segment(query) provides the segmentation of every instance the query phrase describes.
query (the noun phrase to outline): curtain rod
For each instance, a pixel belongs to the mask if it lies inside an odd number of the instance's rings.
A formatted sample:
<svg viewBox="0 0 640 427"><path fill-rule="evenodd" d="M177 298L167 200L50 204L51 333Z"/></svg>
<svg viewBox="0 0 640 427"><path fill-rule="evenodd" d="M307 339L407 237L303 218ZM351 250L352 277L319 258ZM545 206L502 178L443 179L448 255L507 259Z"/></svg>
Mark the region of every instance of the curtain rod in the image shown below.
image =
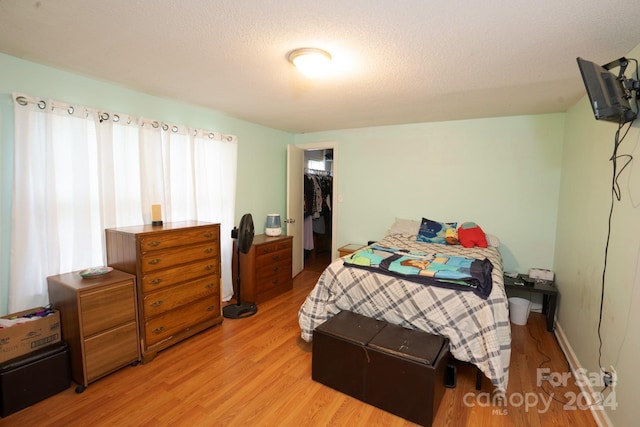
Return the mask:
<svg viewBox="0 0 640 427"><path fill-rule="evenodd" d="M207 136L211 139L217 139L232 142L237 141L235 136L207 130L203 129L190 128L186 126L171 124L152 119L148 119L141 117L138 118L125 114L127 125L134 124L141 126L149 125L156 129L158 128L175 133L182 131L186 133L192 130L195 137L200 133L203 136ZM110 119L114 122L120 122L121 115L117 113L102 111L97 109L86 107L80 107L81 109L76 112L76 107L70 104L58 101L48 100L51 110L57 109L66 110L69 115L80 115L83 110L86 116L95 115L98 119L100 123L108 121ZM17 94L13 93L13 98L16 103L21 106L26 106L30 104L36 105L41 110L47 109L47 101L22 94Z"/></svg>

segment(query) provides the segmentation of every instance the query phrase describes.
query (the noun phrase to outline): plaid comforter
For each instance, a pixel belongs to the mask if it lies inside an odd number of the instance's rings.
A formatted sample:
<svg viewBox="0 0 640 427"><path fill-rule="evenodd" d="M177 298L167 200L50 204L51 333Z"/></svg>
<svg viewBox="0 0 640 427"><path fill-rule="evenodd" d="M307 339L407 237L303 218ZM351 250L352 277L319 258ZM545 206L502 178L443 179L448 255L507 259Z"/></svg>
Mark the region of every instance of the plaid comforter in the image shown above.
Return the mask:
<svg viewBox="0 0 640 427"><path fill-rule="evenodd" d="M450 351L456 359L474 364L492 381L498 391L507 392L511 342L508 302L504 287L501 255L496 248L470 248L415 242L415 236L401 235L391 235L377 243L382 246L400 248L422 252L439 252L456 256L490 260L493 265L492 277L493 287L487 299L483 299L474 293L415 283L396 277L344 266L344 260L340 258L327 267L299 310L298 316L302 339L310 342L315 328L342 310L348 310L390 323L447 337L450 341Z"/></svg>

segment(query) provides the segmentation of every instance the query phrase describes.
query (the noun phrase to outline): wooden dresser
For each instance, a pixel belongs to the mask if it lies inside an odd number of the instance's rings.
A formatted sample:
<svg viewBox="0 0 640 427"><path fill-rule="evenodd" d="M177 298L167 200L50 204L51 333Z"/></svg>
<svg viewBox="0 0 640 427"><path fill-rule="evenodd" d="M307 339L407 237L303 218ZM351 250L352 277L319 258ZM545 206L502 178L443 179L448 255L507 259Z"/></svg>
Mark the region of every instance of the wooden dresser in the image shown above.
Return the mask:
<svg viewBox="0 0 640 427"><path fill-rule="evenodd" d="M142 359L144 363L152 360L157 352L214 325L222 323L220 281L220 225L194 221L166 223L161 226L148 225L106 229L107 265L137 275L137 283Z"/></svg>
<svg viewBox="0 0 640 427"><path fill-rule="evenodd" d="M105 275L85 280L76 272L47 277L50 304L61 312L61 323L63 340L67 342L70 352L72 378L78 385L76 392L82 392L92 382L108 374L129 364L136 364L140 359L140 351L138 331L135 276L115 270Z"/></svg>
<svg viewBox="0 0 640 427"><path fill-rule="evenodd" d="M282 236L272 237L262 234L254 236L253 244L247 254L240 253L241 283L241 289L242 301L258 304L292 289L293 282L292 277L292 236ZM235 288L237 272L236 261L237 256L236 241L234 241L234 264L232 269Z"/></svg>

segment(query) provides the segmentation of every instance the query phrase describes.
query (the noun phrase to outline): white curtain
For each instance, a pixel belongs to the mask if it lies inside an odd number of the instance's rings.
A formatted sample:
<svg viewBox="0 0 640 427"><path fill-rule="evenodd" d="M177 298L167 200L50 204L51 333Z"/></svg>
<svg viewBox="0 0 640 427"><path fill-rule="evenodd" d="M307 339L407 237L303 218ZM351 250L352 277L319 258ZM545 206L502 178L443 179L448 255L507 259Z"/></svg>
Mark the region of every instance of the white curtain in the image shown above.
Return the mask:
<svg viewBox="0 0 640 427"><path fill-rule="evenodd" d="M47 276L106 264L104 228L151 223L151 204L161 204L164 221L198 220L221 223L222 296L225 301L233 296L231 273L232 242L230 235L234 219L237 143L234 136L128 116L124 114L100 111L50 100L42 100L14 93L14 178L12 210L9 311L13 312L48 304Z"/></svg>

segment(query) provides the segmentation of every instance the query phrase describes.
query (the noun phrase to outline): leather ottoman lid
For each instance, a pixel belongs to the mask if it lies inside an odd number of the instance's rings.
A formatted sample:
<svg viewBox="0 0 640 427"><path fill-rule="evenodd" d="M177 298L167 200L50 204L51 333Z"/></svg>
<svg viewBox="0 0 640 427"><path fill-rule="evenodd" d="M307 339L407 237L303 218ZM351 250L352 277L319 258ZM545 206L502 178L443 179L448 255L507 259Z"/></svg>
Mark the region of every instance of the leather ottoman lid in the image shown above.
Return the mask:
<svg viewBox="0 0 640 427"><path fill-rule="evenodd" d="M369 347L407 359L427 365L433 365L447 341L444 337L417 330L401 327L397 325L388 324L386 328L381 331L368 343Z"/></svg>
<svg viewBox="0 0 640 427"><path fill-rule="evenodd" d="M355 313L346 310L339 313L317 327L315 330L320 331L325 334L333 336L362 345L366 345L374 336L388 324L386 322L374 319Z"/></svg>

